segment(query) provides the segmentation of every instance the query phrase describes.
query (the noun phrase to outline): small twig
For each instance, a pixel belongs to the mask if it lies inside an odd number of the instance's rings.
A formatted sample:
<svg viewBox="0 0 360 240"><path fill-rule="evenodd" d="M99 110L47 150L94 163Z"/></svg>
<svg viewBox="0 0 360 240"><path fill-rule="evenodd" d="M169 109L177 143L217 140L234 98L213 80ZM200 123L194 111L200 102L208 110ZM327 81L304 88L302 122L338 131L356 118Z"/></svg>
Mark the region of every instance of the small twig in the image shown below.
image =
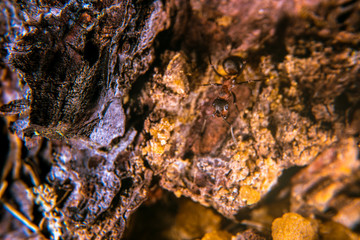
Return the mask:
<svg viewBox="0 0 360 240"><path fill-rule="evenodd" d="M0 191L0 199L1 199L8 185L7 181L3 181L1 184Z"/></svg>
<svg viewBox="0 0 360 240"><path fill-rule="evenodd" d="M33 223L28 219L20 212L13 207L11 205L0 200L1 204L2 203L4 208L17 219L21 222L28 228L32 231L40 235L42 238L47 239L42 233L38 226Z"/></svg>

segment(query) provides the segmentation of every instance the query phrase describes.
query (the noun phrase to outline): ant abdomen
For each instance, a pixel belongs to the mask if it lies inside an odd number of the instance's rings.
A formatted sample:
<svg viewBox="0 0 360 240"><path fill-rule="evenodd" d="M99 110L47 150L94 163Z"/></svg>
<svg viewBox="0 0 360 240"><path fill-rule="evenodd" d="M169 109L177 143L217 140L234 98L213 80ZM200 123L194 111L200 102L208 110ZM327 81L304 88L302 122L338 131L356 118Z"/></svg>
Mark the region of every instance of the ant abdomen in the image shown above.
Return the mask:
<svg viewBox="0 0 360 240"><path fill-rule="evenodd" d="M223 68L227 75L234 76L239 76L242 72L244 68L246 63L244 59L238 56L230 56L226 58L225 58L222 64Z"/></svg>
<svg viewBox="0 0 360 240"><path fill-rule="evenodd" d="M222 63L222 66L225 73L225 75L219 73L212 64L210 56L209 57L209 61L211 66L214 71L218 76L223 77L224 80L230 80L234 81L238 76L240 76L244 69L246 64L246 61L241 57L232 55L224 59Z"/></svg>

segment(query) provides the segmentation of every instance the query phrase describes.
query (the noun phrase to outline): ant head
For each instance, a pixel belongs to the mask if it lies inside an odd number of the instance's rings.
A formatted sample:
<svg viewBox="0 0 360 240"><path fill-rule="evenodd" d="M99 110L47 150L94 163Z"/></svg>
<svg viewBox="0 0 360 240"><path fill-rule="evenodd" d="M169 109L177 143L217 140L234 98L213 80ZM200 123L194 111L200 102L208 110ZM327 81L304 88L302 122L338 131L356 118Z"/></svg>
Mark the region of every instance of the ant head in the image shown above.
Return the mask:
<svg viewBox="0 0 360 240"><path fill-rule="evenodd" d="M216 98L213 103L214 111L213 115L219 117L223 117L221 118L226 119L228 117L229 111L229 105L227 100L220 98Z"/></svg>
<svg viewBox="0 0 360 240"><path fill-rule="evenodd" d="M233 76L237 76L241 74L244 68L246 63L244 59L238 56L230 56L225 59L224 60L222 66L227 75Z"/></svg>

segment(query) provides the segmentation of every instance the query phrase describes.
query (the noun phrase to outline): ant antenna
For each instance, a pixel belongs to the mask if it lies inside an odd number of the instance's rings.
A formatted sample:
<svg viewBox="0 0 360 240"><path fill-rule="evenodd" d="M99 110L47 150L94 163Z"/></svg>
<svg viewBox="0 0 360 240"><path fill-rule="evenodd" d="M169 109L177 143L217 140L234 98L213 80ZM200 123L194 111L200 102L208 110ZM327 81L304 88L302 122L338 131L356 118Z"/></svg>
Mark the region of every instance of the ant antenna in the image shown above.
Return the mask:
<svg viewBox="0 0 360 240"><path fill-rule="evenodd" d="M209 62L213 70L219 77L223 77L226 78L226 76L219 73L215 68L212 63L210 55L208 55Z"/></svg>

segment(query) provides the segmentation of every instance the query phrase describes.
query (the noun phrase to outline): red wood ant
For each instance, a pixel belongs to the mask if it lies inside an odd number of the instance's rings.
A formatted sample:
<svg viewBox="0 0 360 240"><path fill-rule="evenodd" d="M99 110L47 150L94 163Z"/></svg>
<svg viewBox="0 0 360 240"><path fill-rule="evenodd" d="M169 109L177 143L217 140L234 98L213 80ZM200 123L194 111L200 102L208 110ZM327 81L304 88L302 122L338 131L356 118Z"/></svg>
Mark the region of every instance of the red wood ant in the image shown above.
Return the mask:
<svg viewBox="0 0 360 240"><path fill-rule="evenodd" d="M233 131L233 127L227 120L229 113L229 101L231 97L233 102L238 112L240 112L236 103L236 97L232 89L237 84L242 84L248 82L243 82L237 83L236 80L237 77L240 76L243 71L246 64L246 61L242 58L238 56L229 56L223 60L222 65L225 75L219 73L212 64L210 56L209 57L209 62L213 70L218 76L222 78L222 84L216 83L211 83L203 85L204 86L214 85L217 86L221 86L221 89L217 98L213 101L212 105L214 109L212 116L220 117L230 126L232 138L235 144L237 144Z"/></svg>

